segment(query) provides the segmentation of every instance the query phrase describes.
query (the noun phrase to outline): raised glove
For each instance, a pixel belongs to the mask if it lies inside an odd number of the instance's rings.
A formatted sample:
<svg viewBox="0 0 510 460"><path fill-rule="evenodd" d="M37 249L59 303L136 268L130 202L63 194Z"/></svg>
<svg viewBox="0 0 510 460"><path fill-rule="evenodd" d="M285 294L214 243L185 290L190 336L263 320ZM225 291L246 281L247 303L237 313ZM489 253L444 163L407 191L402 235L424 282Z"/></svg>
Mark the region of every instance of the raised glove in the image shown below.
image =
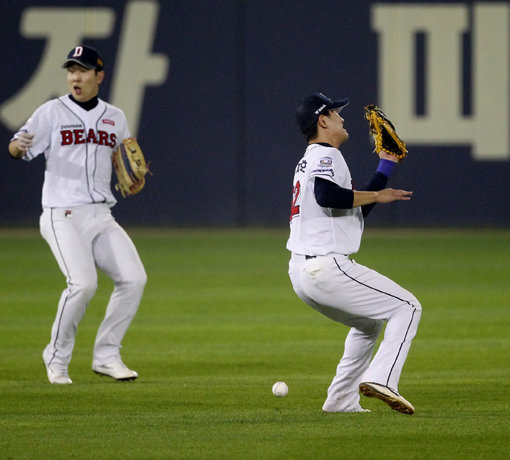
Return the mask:
<svg viewBox="0 0 510 460"><path fill-rule="evenodd" d="M139 193L145 185L145 175L149 173L143 153L138 143L135 138L127 138L122 140L119 146L112 156L113 165L117 176L118 182L114 188L120 191L123 197Z"/></svg>
<svg viewBox="0 0 510 460"><path fill-rule="evenodd" d="M374 152L378 153L382 151L398 158L398 162L402 161L408 154L405 143L397 134L393 125L384 113L375 105L371 104L364 107L365 111L365 117L368 121L369 126L369 130L373 137L375 144Z"/></svg>

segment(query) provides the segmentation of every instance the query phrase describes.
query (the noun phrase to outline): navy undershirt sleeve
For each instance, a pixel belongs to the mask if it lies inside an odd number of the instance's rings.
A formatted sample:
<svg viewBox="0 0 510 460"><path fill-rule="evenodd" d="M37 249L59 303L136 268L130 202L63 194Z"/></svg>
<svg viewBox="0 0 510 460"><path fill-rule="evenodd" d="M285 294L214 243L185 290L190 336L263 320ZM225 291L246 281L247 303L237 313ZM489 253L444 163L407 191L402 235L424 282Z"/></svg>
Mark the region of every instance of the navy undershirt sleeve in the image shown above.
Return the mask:
<svg viewBox="0 0 510 460"><path fill-rule="evenodd" d="M328 180L316 176L314 186L314 192L317 202L320 206L339 209L352 209L354 200L354 194L353 190L343 188ZM385 188L392 170L395 164L388 160L380 160L379 167L367 184L360 191L379 191ZM377 203L373 203L361 207L363 216L366 217Z"/></svg>
<svg viewBox="0 0 510 460"><path fill-rule="evenodd" d="M385 188L389 178L382 173L378 171L376 171L370 180L361 190L364 191L379 191ZM375 205L377 203L370 203L372 204L365 205L361 207L363 216L367 217Z"/></svg>
<svg viewBox="0 0 510 460"><path fill-rule="evenodd" d="M381 173L376 171L372 177L366 185L359 190L364 191L379 191L385 188L388 181L388 177Z"/></svg>
<svg viewBox="0 0 510 460"><path fill-rule="evenodd" d="M353 191L342 187L330 181L319 177L315 177L314 192L317 202L320 206L339 209L350 209L353 207L354 195Z"/></svg>

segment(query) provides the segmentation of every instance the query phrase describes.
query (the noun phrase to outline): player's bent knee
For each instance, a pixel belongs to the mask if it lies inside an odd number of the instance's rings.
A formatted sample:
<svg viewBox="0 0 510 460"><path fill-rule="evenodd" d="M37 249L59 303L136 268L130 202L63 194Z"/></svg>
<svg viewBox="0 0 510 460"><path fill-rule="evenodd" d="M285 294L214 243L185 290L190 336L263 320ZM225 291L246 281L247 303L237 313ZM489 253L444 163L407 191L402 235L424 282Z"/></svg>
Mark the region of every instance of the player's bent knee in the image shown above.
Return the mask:
<svg viewBox="0 0 510 460"><path fill-rule="evenodd" d="M416 311L421 313L422 311L422 307L420 302L416 299L414 299L414 301L412 303L413 307L417 310Z"/></svg>
<svg viewBox="0 0 510 460"><path fill-rule="evenodd" d="M132 282L137 286L142 289L144 288L146 284L148 279L146 274L144 270L141 272L140 272L136 279L135 278Z"/></svg>
<svg viewBox="0 0 510 460"><path fill-rule="evenodd" d="M139 291L143 291L147 282L147 276L144 271L137 276L125 278L115 283L117 286L121 286L125 289L135 292Z"/></svg>
<svg viewBox="0 0 510 460"><path fill-rule="evenodd" d="M69 283L69 287L72 292L76 295L81 297L87 301L91 299L94 295L96 291L98 286L97 281L93 282L84 280L86 281L81 281L73 282Z"/></svg>

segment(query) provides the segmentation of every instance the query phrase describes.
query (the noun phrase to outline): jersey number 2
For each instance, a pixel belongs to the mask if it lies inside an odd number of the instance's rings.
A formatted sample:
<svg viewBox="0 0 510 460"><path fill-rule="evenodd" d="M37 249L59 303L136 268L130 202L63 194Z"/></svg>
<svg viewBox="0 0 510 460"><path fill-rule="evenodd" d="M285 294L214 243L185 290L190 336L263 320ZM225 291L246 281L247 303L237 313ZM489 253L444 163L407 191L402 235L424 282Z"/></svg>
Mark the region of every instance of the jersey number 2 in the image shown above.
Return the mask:
<svg viewBox="0 0 510 460"><path fill-rule="evenodd" d="M301 182L297 181L293 189L293 196L292 200L290 218L290 222L296 216L300 214L300 205L296 204L298 200L300 193L300 183Z"/></svg>

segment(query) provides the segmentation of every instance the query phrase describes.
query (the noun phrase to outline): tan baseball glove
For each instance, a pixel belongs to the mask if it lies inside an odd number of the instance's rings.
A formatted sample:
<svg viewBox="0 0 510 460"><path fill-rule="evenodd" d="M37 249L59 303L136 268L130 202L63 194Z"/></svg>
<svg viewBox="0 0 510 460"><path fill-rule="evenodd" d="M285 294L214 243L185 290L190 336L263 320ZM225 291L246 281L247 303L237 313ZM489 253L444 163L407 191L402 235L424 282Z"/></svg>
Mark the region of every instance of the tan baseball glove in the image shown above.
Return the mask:
<svg viewBox="0 0 510 460"><path fill-rule="evenodd" d="M369 126L369 130L373 137L375 144L374 152L377 153L383 151L398 158L398 162L402 161L407 156L408 152L404 141L398 136L392 123L382 111L380 108L375 105L371 104L364 107L365 111L365 117L368 121Z"/></svg>
<svg viewBox="0 0 510 460"><path fill-rule="evenodd" d="M118 182L115 189L120 191L123 197L130 196L138 193L145 187L145 176L149 171L142 151L136 139L134 138L124 138L117 149L113 154L112 159L114 168L117 176Z"/></svg>

